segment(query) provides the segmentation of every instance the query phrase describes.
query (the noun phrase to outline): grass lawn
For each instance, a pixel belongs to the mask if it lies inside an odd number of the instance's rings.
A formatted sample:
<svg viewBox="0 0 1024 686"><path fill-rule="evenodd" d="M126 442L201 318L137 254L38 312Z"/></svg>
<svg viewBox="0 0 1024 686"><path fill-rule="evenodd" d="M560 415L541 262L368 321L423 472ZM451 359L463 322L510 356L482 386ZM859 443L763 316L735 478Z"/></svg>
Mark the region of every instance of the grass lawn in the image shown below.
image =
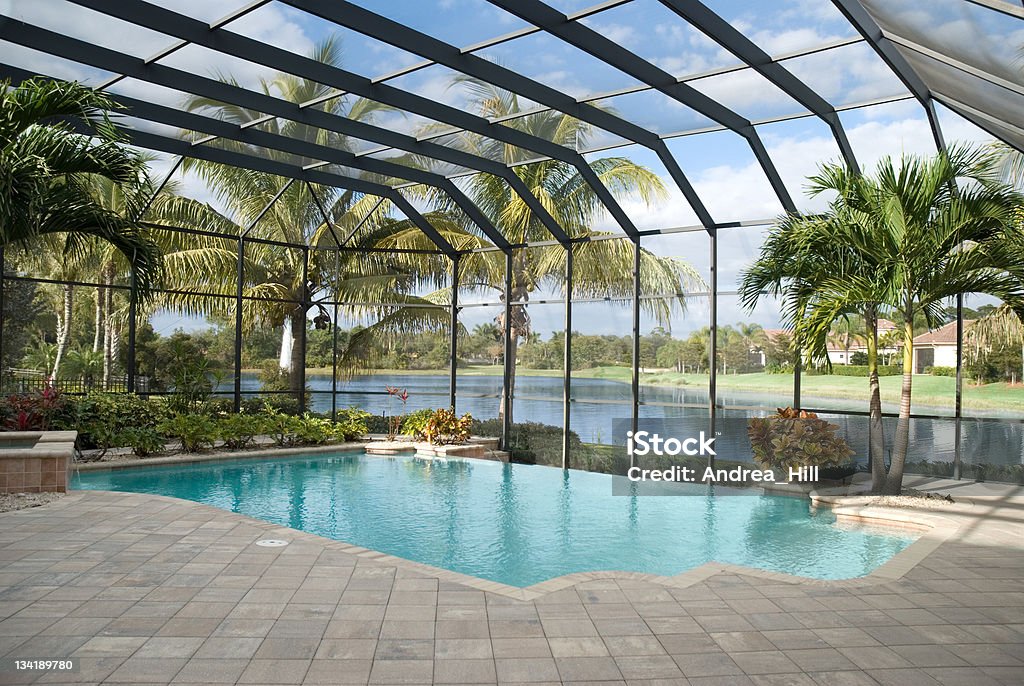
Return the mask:
<svg viewBox="0 0 1024 686"><path fill-rule="evenodd" d="M965 383L964 388L963 407L970 410L998 410L1002 413L1024 413L1024 384L995 383L977 386ZM866 411L868 394L867 379L862 377L804 375L801 380L802 396L807 397L863 399ZM792 376L781 374L750 373L746 374L720 374L717 378L718 387L725 390L779 394L789 393L792 388ZM953 408L955 393L955 378L916 374L914 378L913 397L915 407ZM668 371L641 373L641 383L650 386L705 386L708 378L706 374L684 374ZM631 382L631 369L624 367L598 367L574 371L574 377L600 379L627 383ZM883 402L899 403L902 376L889 376L880 379ZM500 365L488 366L461 367L458 374L468 376L500 376L503 370ZM447 370L373 370L369 374L392 374L409 376L447 374ZM561 377L561 369L543 370L518 368L517 376ZM309 369L310 373L330 373L330 369Z"/></svg>

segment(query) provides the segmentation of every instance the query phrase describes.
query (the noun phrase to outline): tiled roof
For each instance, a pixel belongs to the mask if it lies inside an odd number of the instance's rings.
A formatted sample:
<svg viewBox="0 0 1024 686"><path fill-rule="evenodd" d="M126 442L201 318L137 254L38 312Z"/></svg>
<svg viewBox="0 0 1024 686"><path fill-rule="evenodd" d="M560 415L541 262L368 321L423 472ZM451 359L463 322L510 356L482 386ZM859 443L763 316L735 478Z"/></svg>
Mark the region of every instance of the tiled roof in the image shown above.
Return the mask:
<svg viewBox="0 0 1024 686"><path fill-rule="evenodd" d="M957 329L956 322L953 321L937 329L920 334L913 339L914 345L955 345L957 337ZM970 324L972 320L964 320L965 328Z"/></svg>

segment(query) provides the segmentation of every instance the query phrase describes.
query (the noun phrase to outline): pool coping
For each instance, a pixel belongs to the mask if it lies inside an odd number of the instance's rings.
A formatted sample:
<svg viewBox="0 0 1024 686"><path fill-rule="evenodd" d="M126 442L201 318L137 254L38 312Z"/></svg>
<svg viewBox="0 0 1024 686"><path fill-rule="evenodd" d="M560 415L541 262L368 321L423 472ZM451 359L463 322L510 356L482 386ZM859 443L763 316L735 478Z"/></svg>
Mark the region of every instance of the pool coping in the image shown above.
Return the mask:
<svg viewBox="0 0 1024 686"><path fill-rule="evenodd" d="M617 570L578 572L556 577L525 587L518 587L434 566L294 529L193 501L163 495L145 494L157 498L166 498L201 508L211 508L234 517L239 517L273 531L276 538L308 539L369 561L386 564L516 600L531 601L581 583L603 579L642 580L673 588L687 588L717 574L740 574L773 582L824 587L851 588L888 583L901 578L958 532L960 524L946 516L913 510L874 506L865 495L841 495L811 491L808 495L814 507L830 507L839 520L898 527L922 532L917 540L865 576L843 579L829 580L806 577L728 563L708 562L675 575L665 575ZM207 455L191 456L199 459L157 458L142 465L130 461L128 468L158 464L173 464L294 455L304 453L351 452L363 449L363 443L348 443L308 448L284 448L256 451L243 455ZM85 471L105 471L100 467ZM383 455L369 455L373 457L392 457ZM109 494L121 492L95 491Z"/></svg>
<svg viewBox="0 0 1024 686"><path fill-rule="evenodd" d="M207 453L180 453L176 455L109 462L76 462L69 465L69 471L115 471L155 466L182 465L206 462L228 461L291 456L311 453L316 454L337 452L346 453L363 451L368 441L351 441L347 442L321 445L265 448L253 450Z"/></svg>

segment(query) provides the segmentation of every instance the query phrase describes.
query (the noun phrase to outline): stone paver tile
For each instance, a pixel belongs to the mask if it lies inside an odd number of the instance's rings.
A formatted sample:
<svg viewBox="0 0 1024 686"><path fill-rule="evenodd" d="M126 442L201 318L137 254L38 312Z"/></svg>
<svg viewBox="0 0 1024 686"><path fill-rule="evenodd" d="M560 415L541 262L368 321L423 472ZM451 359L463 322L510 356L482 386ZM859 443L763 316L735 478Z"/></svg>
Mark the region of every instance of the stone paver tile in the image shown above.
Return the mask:
<svg viewBox="0 0 1024 686"><path fill-rule="evenodd" d="M366 620L344 620L332 619L328 624L324 632L323 637L332 639L337 638L370 638L375 639L379 637L382 625L382 621Z"/></svg>
<svg viewBox="0 0 1024 686"><path fill-rule="evenodd" d="M811 672L807 674L820 686L878 686L878 682L866 673L862 671L827 671L823 672Z"/></svg>
<svg viewBox="0 0 1024 686"><path fill-rule="evenodd" d="M833 648L816 648L810 649L784 650L785 655L800 667L803 672L822 671L837 671L858 669L855 665L839 651Z"/></svg>
<svg viewBox="0 0 1024 686"><path fill-rule="evenodd" d="M435 620L437 612L437 608L432 605L387 605L384 617L385 621L431 621Z"/></svg>
<svg viewBox="0 0 1024 686"><path fill-rule="evenodd" d="M863 629L850 627L846 628L824 628L814 629L813 633L833 648L844 648L876 646L881 644ZM798 646L802 648L811 646Z"/></svg>
<svg viewBox="0 0 1024 686"><path fill-rule="evenodd" d="M943 686L1002 686L996 679L985 674L974 668L928 668L924 671Z"/></svg>
<svg viewBox="0 0 1024 686"><path fill-rule="evenodd" d="M768 674L750 675L749 677L755 686L817 686L813 679L808 675L804 673L783 673L781 674Z"/></svg>
<svg viewBox="0 0 1024 686"><path fill-rule="evenodd" d="M46 684L73 683L100 683L125 661L126 657L112 656L110 657L83 657L78 659L78 671L74 673L49 673L39 676L35 683Z"/></svg>
<svg viewBox="0 0 1024 686"><path fill-rule="evenodd" d="M837 648L859 668L864 670L871 669L904 668L908 668L913 666L910 662L889 648L882 646L869 646L863 647Z"/></svg>
<svg viewBox="0 0 1024 686"><path fill-rule="evenodd" d="M254 659L249 662L238 681L239 684L278 684L282 685L295 684L301 684L312 660L296 659Z"/></svg>
<svg viewBox="0 0 1024 686"><path fill-rule="evenodd" d="M91 638L74 652L75 657L95 657L116 656L127 657L131 655L146 642L147 637L107 637L102 636Z"/></svg>
<svg viewBox="0 0 1024 686"><path fill-rule="evenodd" d="M930 645L898 645L891 647L893 651L907 660L916 667L949 667L968 666L967 662L942 646Z"/></svg>
<svg viewBox="0 0 1024 686"><path fill-rule="evenodd" d="M650 618L645 620L651 631L660 636L664 634L682 634L705 633L704 629L693 617L685 616L680 617L672 617Z"/></svg>
<svg viewBox="0 0 1024 686"><path fill-rule="evenodd" d="M723 652L713 652L697 653L681 655L671 655L685 677L723 676L740 675L744 672L729 655Z"/></svg>
<svg viewBox="0 0 1024 686"><path fill-rule="evenodd" d="M1021 654L1022 646L1018 645L1009 645L954 644L944 646L958 657L973 665L986 667L1017 666L1020 672L1024 675L1024 661ZM1008 652L1013 650L1015 654Z"/></svg>
<svg viewBox="0 0 1024 686"><path fill-rule="evenodd" d="M268 634L268 638L314 638L318 639L322 637L330 620L326 618L318 619L306 618L308 619L278 619Z"/></svg>
<svg viewBox="0 0 1024 686"><path fill-rule="evenodd" d="M556 658L581 657L606 657L611 655L602 638L596 637L554 637L547 640L551 655Z"/></svg>
<svg viewBox="0 0 1024 686"><path fill-rule="evenodd" d="M682 679L682 673L674 660L665 654L660 656L620 656L613 658L623 677L628 681L639 680Z"/></svg>
<svg viewBox="0 0 1024 686"><path fill-rule="evenodd" d="M690 634L668 634L656 636L660 643L670 655L683 654L689 654L701 652L721 652L720 647L709 634L698 633Z"/></svg>
<svg viewBox="0 0 1024 686"><path fill-rule="evenodd" d="M610 657L571 657L559 658L555 657L555 663L562 682L600 681L617 680L623 678L614 659Z"/></svg>
<svg viewBox="0 0 1024 686"><path fill-rule="evenodd" d="M800 672L800 668L781 651L770 651L738 652L731 652L730 656L746 674L763 674Z"/></svg>
<svg viewBox="0 0 1024 686"><path fill-rule="evenodd" d="M711 636L723 650L730 653L752 651L768 651L773 650L777 647L762 633L755 631L749 632L711 632Z"/></svg>
<svg viewBox="0 0 1024 686"><path fill-rule="evenodd" d="M312 659L321 643L319 638L288 638L268 638L263 640L255 654L256 660L301 660Z"/></svg>
<svg viewBox="0 0 1024 686"><path fill-rule="evenodd" d="M380 634L380 639L434 639L435 622L431 621L394 621L384 620Z"/></svg>
<svg viewBox="0 0 1024 686"><path fill-rule="evenodd" d="M882 686L939 686L939 682L924 671L919 669L891 669L887 670L870 670L867 674Z"/></svg>
<svg viewBox="0 0 1024 686"><path fill-rule="evenodd" d="M440 659L434 661L433 681L438 684L473 684L494 683L496 679L495 662L491 659Z"/></svg>
<svg viewBox="0 0 1024 686"><path fill-rule="evenodd" d="M754 682L747 675L726 675L722 676L687 677L689 686L754 686Z"/></svg>
<svg viewBox="0 0 1024 686"><path fill-rule="evenodd" d="M384 660L373 662L369 678L369 684L431 684L433 675L433 660Z"/></svg>
<svg viewBox="0 0 1024 686"><path fill-rule="evenodd" d="M200 659L212 659L227 658L250 659L254 657L264 639L257 637L209 637L193 656Z"/></svg>
<svg viewBox="0 0 1024 686"><path fill-rule="evenodd" d="M598 632L593 622L589 620L571 619L564 619L558 620L552 619L550 620L541 620L544 633L548 638L557 637L594 637L598 636Z"/></svg>
<svg viewBox="0 0 1024 686"><path fill-rule="evenodd" d="M197 637L154 637L149 639L134 653L134 657L151 658L190 658L203 645L204 639Z"/></svg>
<svg viewBox="0 0 1024 686"><path fill-rule="evenodd" d="M741 615L734 613L728 614L720 614L696 616L696 620L704 630L710 633L719 632L737 632L754 631L754 627Z"/></svg>
<svg viewBox="0 0 1024 686"><path fill-rule="evenodd" d="M165 636L192 637L206 637L212 634L223 621L219 618L170 618L159 630L156 635Z"/></svg>
<svg viewBox="0 0 1024 686"><path fill-rule="evenodd" d="M332 661L345 660L372 660L377 647L377 639L324 639L319 644L314 657L314 661L328 660Z"/></svg>
<svg viewBox="0 0 1024 686"><path fill-rule="evenodd" d="M645 635L651 635L652 631L648 624L641 618L633 619L624 618L622 619L594 619L593 622L599 634L603 636L613 636L632 635L636 636Z"/></svg>
<svg viewBox="0 0 1024 686"><path fill-rule="evenodd" d="M382 639L376 644L375 660L430 660L434 658L435 647L433 639Z"/></svg>
<svg viewBox="0 0 1024 686"><path fill-rule="evenodd" d="M492 638L522 638L541 637L545 635L545 630L540 620L500 620L486 623Z"/></svg>
<svg viewBox="0 0 1024 686"><path fill-rule="evenodd" d="M484 638L475 639L437 639L434 644L434 660L447 659L492 659L493 655L491 640Z"/></svg>
<svg viewBox="0 0 1024 686"><path fill-rule="evenodd" d="M364 684L368 683L372 662L371 660L327 659L314 659L305 675L304 684L336 685L341 684Z"/></svg>
<svg viewBox="0 0 1024 686"><path fill-rule="evenodd" d="M550 658L552 654L548 639L542 638L522 638L518 639L508 638L492 638L491 641L494 658Z"/></svg>
<svg viewBox="0 0 1024 686"><path fill-rule="evenodd" d="M622 656L638 656L665 655L667 652L657 637L650 635L627 635L625 636L608 636L604 638L610 654L615 657Z"/></svg>
<svg viewBox="0 0 1024 686"><path fill-rule="evenodd" d="M495 663L498 683L558 682L560 678L553 658L496 658Z"/></svg>
<svg viewBox="0 0 1024 686"><path fill-rule="evenodd" d="M109 676L105 679L105 683L121 683L138 684L155 683L166 684L185 666L188 660L184 658L149 658L131 657L123 663Z"/></svg>

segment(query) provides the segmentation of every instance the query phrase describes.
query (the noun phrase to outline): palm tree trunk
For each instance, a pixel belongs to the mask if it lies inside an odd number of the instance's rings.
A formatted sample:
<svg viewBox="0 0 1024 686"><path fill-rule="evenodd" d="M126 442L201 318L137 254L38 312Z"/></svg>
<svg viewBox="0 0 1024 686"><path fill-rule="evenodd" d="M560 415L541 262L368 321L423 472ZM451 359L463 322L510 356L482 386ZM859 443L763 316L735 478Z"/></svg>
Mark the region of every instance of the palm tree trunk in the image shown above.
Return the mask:
<svg viewBox="0 0 1024 686"><path fill-rule="evenodd" d="M66 354L70 339L70 329L73 313L73 285L64 285L62 289L62 314L57 317L57 347L52 370L50 375L51 379L56 379L58 375L62 361Z"/></svg>
<svg viewBox="0 0 1024 686"><path fill-rule="evenodd" d="M104 280L104 307L103 358L102 388L109 391L111 379L113 340L112 322L113 302L113 266L109 265L105 271Z"/></svg>
<svg viewBox="0 0 1024 686"><path fill-rule="evenodd" d="M305 346L301 344L302 338L305 334L306 319L304 310L298 310L292 314L290 330L288 334L291 338L291 348L289 378L289 387L296 395L296 400L300 399L306 383L305 370Z"/></svg>
<svg viewBox="0 0 1024 686"><path fill-rule="evenodd" d="M885 460L885 440L880 397L880 387L878 369L877 312L872 305L865 311L865 320L867 324L867 336L866 340L869 381L869 461L872 477L872 493L879 493L883 490L886 477Z"/></svg>
<svg viewBox="0 0 1024 686"><path fill-rule="evenodd" d="M103 331L103 314L104 290L101 286L96 289L95 306L95 314L94 331L93 352L98 352L100 349Z"/></svg>
<svg viewBox="0 0 1024 686"><path fill-rule="evenodd" d="M903 362L903 375L901 391L901 398L898 423L894 441L895 445L890 466L883 493L889 495L897 495L901 492L903 473L909 445L909 424L910 420L913 370L913 307L908 303L905 310Z"/></svg>

